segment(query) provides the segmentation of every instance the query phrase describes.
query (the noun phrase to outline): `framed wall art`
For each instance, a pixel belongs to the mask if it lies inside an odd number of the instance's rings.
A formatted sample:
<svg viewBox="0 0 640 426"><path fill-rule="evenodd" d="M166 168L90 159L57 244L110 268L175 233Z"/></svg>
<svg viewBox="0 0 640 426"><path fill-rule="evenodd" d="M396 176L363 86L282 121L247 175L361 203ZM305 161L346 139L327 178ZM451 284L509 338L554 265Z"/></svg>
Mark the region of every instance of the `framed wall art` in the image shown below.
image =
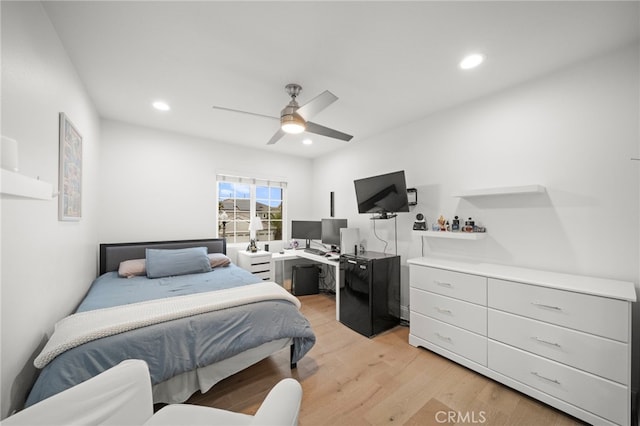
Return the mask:
<svg viewBox="0 0 640 426"><path fill-rule="evenodd" d="M82 210L82 137L70 120L64 113L60 113L59 118L59 221L80 221Z"/></svg>

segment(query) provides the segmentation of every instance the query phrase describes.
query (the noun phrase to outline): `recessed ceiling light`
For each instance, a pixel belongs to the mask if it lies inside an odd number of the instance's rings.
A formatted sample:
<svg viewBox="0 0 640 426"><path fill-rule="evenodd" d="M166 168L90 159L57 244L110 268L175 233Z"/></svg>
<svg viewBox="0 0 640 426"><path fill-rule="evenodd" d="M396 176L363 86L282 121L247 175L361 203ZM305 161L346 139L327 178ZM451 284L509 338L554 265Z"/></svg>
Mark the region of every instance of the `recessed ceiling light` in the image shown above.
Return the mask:
<svg viewBox="0 0 640 426"><path fill-rule="evenodd" d="M313 143L312 139L306 138L302 141L303 144L308 145L312 145Z"/></svg>
<svg viewBox="0 0 640 426"><path fill-rule="evenodd" d="M156 109L162 111L169 111L170 109L170 107L166 102L162 101L155 101L157 102L153 102L152 106Z"/></svg>
<svg viewBox="0 0 640 426"><path fill-rule="evenodd" d="M484 60L484 56L480 54L472 54L467 56L461 61L459 65L461 69L471 69L476 67L480 65Z"/></svg>

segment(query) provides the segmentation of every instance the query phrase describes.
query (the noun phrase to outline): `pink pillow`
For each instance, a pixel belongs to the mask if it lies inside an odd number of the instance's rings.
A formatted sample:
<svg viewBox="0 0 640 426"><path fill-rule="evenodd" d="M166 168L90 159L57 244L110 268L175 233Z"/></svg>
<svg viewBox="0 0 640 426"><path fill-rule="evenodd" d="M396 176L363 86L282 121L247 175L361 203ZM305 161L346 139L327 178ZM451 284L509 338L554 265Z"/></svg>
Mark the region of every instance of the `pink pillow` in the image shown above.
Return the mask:
<svg viewBox="0 0 640 426"><path fill-rule="evenodd" d="M230 258L225 255L222 253L209 253L208 256L210 260L210 264L212 268L213 268L221 266L228 266L231 262Z"/></svg>
<svg viewBox="0 0 640 426"><path fill-rule="evenodd" d="M130 278L135 276L139 276L146 275L146 264L145 259L132 259L120 263L118 273L120 277Z"/></svg>

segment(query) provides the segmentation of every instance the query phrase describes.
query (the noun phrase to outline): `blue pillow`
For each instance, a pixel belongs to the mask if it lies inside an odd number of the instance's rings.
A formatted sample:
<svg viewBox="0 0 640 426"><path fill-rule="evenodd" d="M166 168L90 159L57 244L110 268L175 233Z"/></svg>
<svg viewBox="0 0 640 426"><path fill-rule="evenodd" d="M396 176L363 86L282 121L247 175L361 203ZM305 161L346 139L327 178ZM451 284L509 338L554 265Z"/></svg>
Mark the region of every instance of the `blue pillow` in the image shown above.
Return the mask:
<svg viewBox="0 0 640 426"><path fill-rule="evenodd" d="M196 248L176 249L146 249L146 273L148 278L156 278L189 274L208 272L212 270L208 256L208 252L206 247L194 247Z"/></svg>

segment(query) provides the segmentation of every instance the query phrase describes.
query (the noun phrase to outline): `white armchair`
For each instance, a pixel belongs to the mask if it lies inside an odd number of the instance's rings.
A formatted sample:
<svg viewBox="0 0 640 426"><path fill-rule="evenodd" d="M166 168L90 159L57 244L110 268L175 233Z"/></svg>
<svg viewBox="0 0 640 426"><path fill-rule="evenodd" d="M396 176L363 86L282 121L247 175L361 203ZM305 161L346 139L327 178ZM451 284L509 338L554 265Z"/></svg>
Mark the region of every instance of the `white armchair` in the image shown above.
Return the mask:
<svg viewBox="0 0 640 426"><path fill-rule="evenodd" d="M127 360L95 377L40 402L3 420L0 424L4 426L25 425L34 426L43 425L146 425L160 426L191 425L297 425L302 393L301 385L295 379L283 379L271 390L254 416L208 407L183 404L172 404L164 407L154 414L152 401L151 384L148 368L145 362L140 360Z"/></svg>

